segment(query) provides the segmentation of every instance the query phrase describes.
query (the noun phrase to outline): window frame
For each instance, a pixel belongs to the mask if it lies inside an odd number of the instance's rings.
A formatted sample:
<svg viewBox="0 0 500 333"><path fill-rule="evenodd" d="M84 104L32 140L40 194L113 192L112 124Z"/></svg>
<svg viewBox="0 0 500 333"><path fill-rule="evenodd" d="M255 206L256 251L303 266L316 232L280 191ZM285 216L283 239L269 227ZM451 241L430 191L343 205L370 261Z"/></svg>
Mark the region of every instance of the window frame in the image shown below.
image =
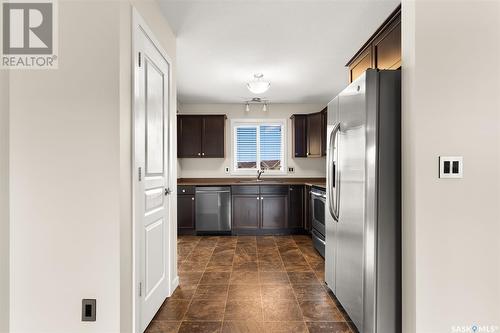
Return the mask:
<svg viewBox="0 0 500 333"><path fill-rule="evenodd" d="M256 175L257 171L261 170L260 165L260 126L265 125L277 125L281 126L282 135L281 136L281 147L282 157L280 170L265 170L264 175L287 175L287 123L286 119L232 119L231 122L231 165L232 163L231 172L232 175ZM256 139L257 147L257 168L253 168L237 169L237 156L236 129L239 127L257 127L257 135Z"/></svg>

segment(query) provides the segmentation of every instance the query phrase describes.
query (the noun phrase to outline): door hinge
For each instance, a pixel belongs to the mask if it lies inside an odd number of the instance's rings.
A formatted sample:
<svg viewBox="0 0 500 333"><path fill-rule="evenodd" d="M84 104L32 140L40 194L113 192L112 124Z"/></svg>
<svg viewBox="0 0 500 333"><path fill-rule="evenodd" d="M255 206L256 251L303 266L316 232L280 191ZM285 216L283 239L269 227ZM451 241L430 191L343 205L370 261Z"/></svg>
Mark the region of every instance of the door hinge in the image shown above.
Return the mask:
<svg viewBox="0 0 500 333"><path fill-rule="evenodd" d="M141 181L142 179L142 167L139 167L138 170L138 181Z"/></svg>
<svg viewBox="0 0 500 333"><path fill-rule="evenodd" d="M142 297L142 282L140 282L139 285L139 297Z"/></svg>
<svg viewBox="0 0 500 333"><path fill-rule="evenodd" d="M141 52L139 52L138 55L138 66L141 67Z"/></svg>

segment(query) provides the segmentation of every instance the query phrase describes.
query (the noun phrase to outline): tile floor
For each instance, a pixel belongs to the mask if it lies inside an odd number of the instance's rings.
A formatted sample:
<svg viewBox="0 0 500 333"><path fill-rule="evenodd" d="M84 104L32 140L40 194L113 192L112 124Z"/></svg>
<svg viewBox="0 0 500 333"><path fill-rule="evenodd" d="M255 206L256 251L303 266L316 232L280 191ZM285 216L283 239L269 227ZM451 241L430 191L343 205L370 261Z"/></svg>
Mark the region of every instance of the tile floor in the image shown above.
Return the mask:
<svg viewBox="0 0 500 333"><path fill-rule="evenodd" d="M355 328L324 284L324 259L314 250L310 237L305 235L296 236L178 236L178 261L180 285L171 297L165 301L148 328L147 333L169 333L173 332L194 333L202 332L245 333L288 333L292 332L329 333L355 333Z"/></svg>

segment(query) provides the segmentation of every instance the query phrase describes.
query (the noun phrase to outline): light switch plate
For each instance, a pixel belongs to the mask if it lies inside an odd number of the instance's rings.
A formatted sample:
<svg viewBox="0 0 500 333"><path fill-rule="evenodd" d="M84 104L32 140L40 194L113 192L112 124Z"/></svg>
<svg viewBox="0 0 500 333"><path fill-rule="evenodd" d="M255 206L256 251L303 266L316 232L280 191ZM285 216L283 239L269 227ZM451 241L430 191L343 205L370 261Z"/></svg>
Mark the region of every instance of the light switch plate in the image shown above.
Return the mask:
<svg viewBox="0 0 500 333"><path fill-rule="evenodd" d="M463 178L463 156L439 156L439 178Z"/></svg>

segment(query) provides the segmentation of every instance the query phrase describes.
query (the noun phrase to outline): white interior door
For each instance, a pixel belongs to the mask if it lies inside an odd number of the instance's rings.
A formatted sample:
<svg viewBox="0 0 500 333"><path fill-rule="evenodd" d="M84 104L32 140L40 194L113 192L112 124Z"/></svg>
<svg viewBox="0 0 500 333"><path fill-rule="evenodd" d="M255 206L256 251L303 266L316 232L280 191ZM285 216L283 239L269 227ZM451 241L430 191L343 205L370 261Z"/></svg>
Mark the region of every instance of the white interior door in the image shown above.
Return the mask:
<svg viewBox="0 0 500 333"><path fill-rule="evenodd" d="M143 332L168 295L170 286L168 269L169 247L169 210L168 197L169 153L168 148L169 128L168 124L169 86L169 64L143 29L139 26L135 32L134 47L136 54L135 74L134 81L135 87L134 128L136 180L135 185L135 219L136 263L135 267L138 286L138 297L136 313L137 326L140 332Z"/></svg>

